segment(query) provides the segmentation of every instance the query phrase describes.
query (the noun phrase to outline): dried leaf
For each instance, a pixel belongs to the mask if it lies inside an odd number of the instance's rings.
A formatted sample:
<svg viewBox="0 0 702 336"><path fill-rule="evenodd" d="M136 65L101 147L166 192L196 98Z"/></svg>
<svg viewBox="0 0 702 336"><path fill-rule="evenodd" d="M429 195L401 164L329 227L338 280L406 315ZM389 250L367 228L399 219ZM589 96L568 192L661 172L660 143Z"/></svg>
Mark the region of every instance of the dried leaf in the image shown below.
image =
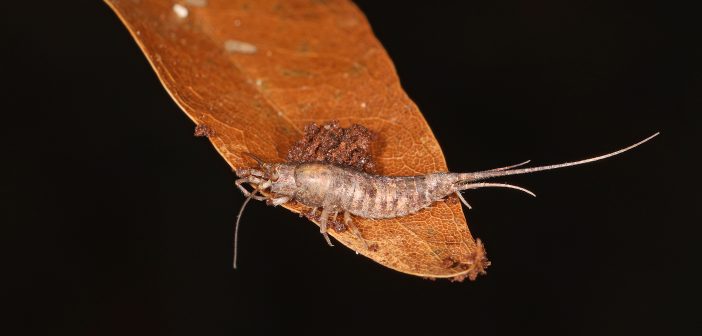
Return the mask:
<svg viewBox="0 0 702 336"><path fill-rule="evenodd" d="M270 162L283 162L290 147L302 137L305 124L338 120L343 128L355 123L365 126L378 135L372 150L376 172L385 175L414 175L447 170L440 147L419 110L402 89L392 63L373 33L363 14L348 0L309 0L285 1L257 0L205 1L107 0L140 46L170 95L197 125L196 134L210 139L217 150L233 168L254 166L255 162L241 153L250 152ZM348 247L392 269L429 278L474 278L488 263L481 245L472 238L459 203L450 198L414 215L386 220L354 219L373 249L367 249L349 232L329 232L338 240ZM296 212L301 210L298 205L285 206Z"/></svg>

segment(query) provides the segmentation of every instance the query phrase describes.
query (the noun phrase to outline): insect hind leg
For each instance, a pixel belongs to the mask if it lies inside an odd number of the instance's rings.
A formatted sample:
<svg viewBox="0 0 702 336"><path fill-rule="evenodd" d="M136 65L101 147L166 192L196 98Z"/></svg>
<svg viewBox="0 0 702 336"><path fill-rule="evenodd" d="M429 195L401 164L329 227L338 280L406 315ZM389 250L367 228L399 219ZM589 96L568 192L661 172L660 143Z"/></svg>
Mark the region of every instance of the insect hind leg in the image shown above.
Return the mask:
<svg viewBox="0 0 702 336"><path fill-rule="evenodd" d="M366 249L370 249L368 244L366 240L362 237L361 233L357 226L353 223L352 217L348 211L344 211L344 223L364 245Z"/></svg>
<svg viewBox="0 0 702 336"><path fill-rule="evenodd" d="M472 209L472 208L465 198L463 196L460 191L456 191L455 193L461 201L468 209Z"/></svg>
<svg viewBox="0 0 702 336"><path fill-rule="evenodd" d="M322 234L329 246L334 246L331 241L327 232L328 230L328 220L330 213L330 211L324 208L321 213L320 218L319 225L320 223L320 233Z"/></svg>

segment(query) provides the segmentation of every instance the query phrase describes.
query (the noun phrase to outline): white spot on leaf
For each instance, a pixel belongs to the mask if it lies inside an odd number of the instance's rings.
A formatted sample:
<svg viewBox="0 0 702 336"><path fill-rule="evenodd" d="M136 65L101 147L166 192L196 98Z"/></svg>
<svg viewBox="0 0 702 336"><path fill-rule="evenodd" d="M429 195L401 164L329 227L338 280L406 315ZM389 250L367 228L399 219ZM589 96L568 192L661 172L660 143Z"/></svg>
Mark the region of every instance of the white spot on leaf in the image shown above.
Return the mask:
<svg viewBox="0 0 702 336"><path fill-rule="evenodd" d="M182 19L187 17L189 12L188 13L188 9L184 6L176 3L176 4L173 5L173 10L178 17Z"/></svg>
<svg viewBox="0 0 702 336"><path fill-rule="evenodd" d="M257 49L255 45L245 42L234 40L226 40L224 47L228 52L236 53L251 54L256 53Z"/></svg>

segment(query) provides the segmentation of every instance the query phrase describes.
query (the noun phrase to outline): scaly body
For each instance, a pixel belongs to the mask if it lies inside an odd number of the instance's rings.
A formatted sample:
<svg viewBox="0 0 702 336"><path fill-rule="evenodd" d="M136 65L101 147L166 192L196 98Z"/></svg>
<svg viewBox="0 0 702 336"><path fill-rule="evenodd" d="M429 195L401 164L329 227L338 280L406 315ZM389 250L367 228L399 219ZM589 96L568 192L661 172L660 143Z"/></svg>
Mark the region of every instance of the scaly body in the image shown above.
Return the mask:
<svg viewBox="0 0 702 336"><path fill-rule="evenodd" d="M293 166L296 186L295 187L273 183L271 187L271 193L287 196L303 204L313 207L318 207L332 211L346 211L355 216L378 219L399 217L414 213L424 208L458 190L455 185L459 174L447 173L438 173L416 176L404 176L398 177L373 175L348 168L320 163L305 163Z"/></svg>
<svg viewBox="0 0 702 336"><path fill-rule="evenodd" d="M259 164L258 168L236 170L239 179L235 183L248 198L245 204L251 199L265 200L272 205L279 205L293 200L312 208L311 215L321 208L319 220L321 232L329 245L333 245L327 234L327 224L330 217L335 218L339 213L343 213L345 224L365 243L360 232L353 224L351 215L366 218L380 219L406 216L430 206L435 202L444 200L449 195L456 194L466 206L470 207L459 191L487 187L503 187L517 189L533 195L530 191L517 186L499 183L488 183L480 181L501 176L523 174L577 165L599 160L616 155L635 147L658 135L656 134L626 148L604 155L580 161L537 167L514 169L530 161L516 165L473 173L461 173L439 172L415 176L388 176L374 175L353 169L325 163L267 163L251 155ZM254 191L250 192L243 186L244 182L254 186ZM265 197L256 194L265 191ZM243 210L243 205L236 225Z"/></svg>

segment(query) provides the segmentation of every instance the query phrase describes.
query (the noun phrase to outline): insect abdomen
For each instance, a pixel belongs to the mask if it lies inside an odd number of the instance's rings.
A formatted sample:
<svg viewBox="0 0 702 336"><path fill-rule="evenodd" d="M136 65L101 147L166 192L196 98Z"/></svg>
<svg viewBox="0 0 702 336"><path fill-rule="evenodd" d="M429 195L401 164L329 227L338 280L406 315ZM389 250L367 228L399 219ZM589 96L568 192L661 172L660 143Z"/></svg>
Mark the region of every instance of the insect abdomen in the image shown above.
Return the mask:
<svg viewBox="0 0 702 336"><path fill-rule="evenodd" d="M353 201L346 205L346 210L357 216L368 218L391 218L404 216L418 211L428 206L434 201L425 176L401 177L375 176L363 174L363 178L357 180Z"/></svg>
<svg viewBox="0 0 702 336"><path fill-rule="evenodd" d="M371 175L363 172L327 164L312 163L299 165L296 170L295 176L299 189L295 197L299 201L311 207L320 207L333 211L347 211L356 216L367 218L390 218L399 217L414 213L445 197L453 191L446 182L447 173L436 173L427 175L398 177Z"/></svg>

